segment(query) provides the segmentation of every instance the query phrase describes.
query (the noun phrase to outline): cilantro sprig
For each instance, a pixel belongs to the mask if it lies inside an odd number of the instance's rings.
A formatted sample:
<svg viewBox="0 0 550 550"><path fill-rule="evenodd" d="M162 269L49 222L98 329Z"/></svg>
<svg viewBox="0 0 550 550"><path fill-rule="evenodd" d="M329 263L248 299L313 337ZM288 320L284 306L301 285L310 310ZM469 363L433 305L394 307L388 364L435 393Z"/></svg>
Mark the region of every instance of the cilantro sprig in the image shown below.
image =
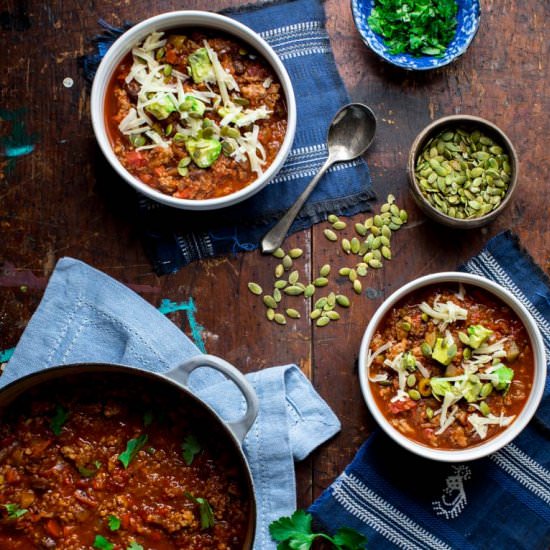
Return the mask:
<svg viewBox="0 0 550 550"><path fill-rule="evenodd" d="M109 515L107 519L108 519L108 526L111 532L112 531L117 531L121 526L121 521L117 516L113 515Z"/></svg>
<svg viewBox="0 0 550 550"><path fill-rule="evenodd" d="M128 468L131 461L135 458L137 454L144 446L148 439L148 434L143 434L138 437L134 439L129 440L126 448L124 452L120 454L118 458L120 462L124 465L124 468Z"/></svg>
<svg viewBox="0 0 550 550"><path fill-rule="evenodd" d="M56 436L60 435L62 426L65 424L69 416L69 412L59 405L57 405L54 416L50 419L50 427L52 431Z"/></svg>
<svg viewBox="0 0 550 550"><path fill-rule="evenodd" d="M199 510L201 522L201 529L207 529L214 526L215 522L214 514L212 509L210 505L206 499L201 497L195 497L186 491L185 495L194 502L199 505Z"/></svg>
<svg viewBox="0 0 550 550"><path fill-rule="evenodd" d="M433 56L442 56L456 33L458 8L455 0L376 0L375 4L368 19L369 24L374 32L382 36L391 54L409 53L416 56L426 55Z"/></svg>
<svg viewBox="0 0 550 550"><path fill-rule="evenodd" d="M96 535L96 536L93 543L93 548L97 549L98 550L113 550L115 545L107 539L101 535Z"/></svg>
<svg viewBox="0 0 550 550"><path fill-rule="evenodd" d="M17 519L21 517L27 513L28 511L27 509L21 508L16 504L12 503L2 504L6 510L8 515L7 514L8 519Z"/></svg>
<svg viewBox="0 0 550 550"><path fill-rule="evenodd" d="M185 461L188 466L191 465L195 457L201 450L200 444L197 439L194 435L190 434L184 440L181 446L182 450L182 454Z"/></svg>
<svg viewBox="0 0 550 550"><path fill-rule="evenodd" d="M367 540L363 535L352 529L343 527L341 528L332 536L322 533L312 533L312 516L303 510L297 510L289 517L283 517L273 522L269 525L269 529L272 539L278 543L277 550L310 550L315 539L324 539L330 542L338 550L365 550Z"/></svg>

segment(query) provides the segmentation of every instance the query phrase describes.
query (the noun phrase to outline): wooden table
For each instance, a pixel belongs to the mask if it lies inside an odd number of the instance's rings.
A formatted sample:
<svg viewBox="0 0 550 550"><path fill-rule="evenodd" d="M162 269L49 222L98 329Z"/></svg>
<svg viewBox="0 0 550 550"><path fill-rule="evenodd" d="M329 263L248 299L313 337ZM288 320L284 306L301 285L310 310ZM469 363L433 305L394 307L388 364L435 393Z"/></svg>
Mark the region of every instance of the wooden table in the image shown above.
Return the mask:
<svg viewBox="0 0 550 550"><path fill-rule="evenodd" d="M56 262L62 256L78 257L130 286L157 307L164 298L181 307L168 316L187 333L198 328L207 351L224 357L246 373L276 364L297 363L340 418L343 431L297 466L299 507L306 507L339 474L374 427L359 391L356 362L361 337L367 322L384 297L412 278L432 272L453 269L481 248L488 238L511 227L534 258L548 273L550 257L549 175L550 89L550 3L533 0L483 0L481 29L465 56L444 69L422 74L403 72L380 61L361 41L352 21L349 1L326 0L327 24L338 66L352 99L371 105L378 117L379 128L375 143L367 154L379 206L391 191L410 214L409 223L393 238L393 260L377 271L372 270L362 282L369 291L353 298L352 306L340 321L315 329L305 317L284 327L265 321L263 305L246 290L250 279L269 285L275 260L256 251L194 263L173 275L158 278L152 271L131 219L121 206L109 201L108 182L99 180L96 168L100 156L91 127L89 112L89 89L78 67L78 57L93 50L90 39L99 32L98 17L116 25L126 20L136 21L178 7L212 9L213 3L206 0L190 0L184 3L167 0L51 0L0 0L2 63L0 88L0 360L6 361L37 305ZM405 167L409 147L416 133L434 118L453 113L471 113L493 120L507 132L517 148L521 163L520 186L511 206L497 221L484 229L464 233L448 230L427 220L416 207L408 191ZM288 238L287 246L299 246L307 252L298 263L307 278L325 263L342 264L341 253L323 237L324 223ZM190 327L188 311L192 298L197 309ZM229 0L216 2L216 9L241 3ZM357 215L351 222L364 220L365 215Z"/></svg>

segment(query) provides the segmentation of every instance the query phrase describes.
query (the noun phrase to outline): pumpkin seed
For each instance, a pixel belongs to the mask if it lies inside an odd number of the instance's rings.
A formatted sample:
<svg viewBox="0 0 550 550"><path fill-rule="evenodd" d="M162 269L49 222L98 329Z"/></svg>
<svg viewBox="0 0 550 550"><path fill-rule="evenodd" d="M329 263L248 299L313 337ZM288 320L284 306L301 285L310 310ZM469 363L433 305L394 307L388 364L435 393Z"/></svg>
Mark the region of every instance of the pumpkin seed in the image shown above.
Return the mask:
<svg viewBox="0 0 550 550"><path fill-rule="evenodd" d="M302 256L303 254L303 250L300 248L294 248L290 250L288 254L291 258L292 259L296 259Z"/></svg>
<svg viewBox="0 0 550 550"><path fill-rule="evenodd" d="M344 276L348 276L351 270L349 267L344 267L339 270L339 275Z"/></svg>
<svg viewBox="0 0 550 550"><path fill-rule="evenodd" d="M374 221L372 217L366 219L363 225L364 225L367 230L369 230L373 225Z"/></svg>
<svg viewBox="0 0 550 550"><path fill-rule="evenodd" d="M281 292L279 289L275 288L273 291L273 296L274 300L278 303L281 301L282 297Z"/></svg>
<svg viewBox="0 0 550 550"><path fill-rule="evenodd" d="M327 298L325 297L321 297L316 301L314 305L315 309L323 309L323 308L327 303Z"/></svg>
<svg viewBox="0 0 550 550"><path fill-rule="evenodd" d="M351 253L356 254L359 252L361 242L355 237L353 237L350 242Z"/></svg>
<svg viewBox="0 0 550 550"><path fill-rule="evenodd" d="M293 263L293 262L290 256L288 254L283 257L282 262L283 268L287 271L292 267Z"/></svg>
<svg viewBox="0 0 550 550"><path fill-rule="evenodd" d="M341 306L342 307L348 308L350 305L350 301L348 297L344 295L340 294L337 294L335 298L337 304Z"/></svg>
<svg viewBox="0 0 550 550"><path fill-rule="evenodd" d="M325 264L320 268L319 273L321 277L327 277L329 274L331 270L331 266L329 264Z"/></svg>
<svg viewBox="0 0 550 550"><path fill-rule="evenodd" d="M282 264L278 264L275 269L274 273L276 278L281 278L284 272L284 267Z"/></svg>
<svg viewBox="0 0 550 550"><path fill-rule="evenodd" d="M337 230L341 230L345 229L347 225L345 222L339 220L332 224L333 229Z"/></svg>
<svg viewBox="0 0 550 550"><path fill-rule="evenodd" d="M367 229L364 225L360 223L356 223L355 226L355 231L361 236L365 236L367 233Z"/></svg>
<svg viewBox="0 0 550 550"><path fill-rule="evenodd" d="M275 314L275 310L272 308L268 308L266 311L266 316L269 321L273 321Z"/></svg>
<svg viewBox="0 0 550 550"><path fill-rule="evenodd" d="M335 305L335 294L336 293L332 292L327 296L327 306L334 307Z"/></svg>
<svg viewBox="0 0 550 550"><path fill-rule="evenodd" d="M357 279L353 281L353 289L356 294L361 294L362 290L362 286L361 282Z"/></svg>
<svg viewBox="0 0 550 550"><path fill-rule="evenodd" d="M335 223L340 220L339 219L338 216L334 215L335 214L330 214L328 217L328 221L331 223Z"/></svg>
<svg viewBox="0 0 550 550"><path fill-rule="evenodd" d="M297 319L301 317L299 312L296 310L292 308L288 308L285 310L288 317L295 319Z"/></svg>
<svg viewBox="0 0 550 550"><path fill-rule="evenodd" d="M252 293L256 295L261 295L263 291L261 286L258 284L254 282L249 282L248 284L248 288L250 291Z"/></svg>
<svg viewBox="0 0 550 550"><path fill-rule="evenodd" d="M382 256L386 259L391 260L391 256L392 257L390 248L387 246L382 246L381 248L381 252Z"/></svg>
<svg viewBox="0 0 550 550"><path fill-rule="evenodd" d="M325 277L317 277L313 282L314 286L319 287L323 287L328 285L328 279Z"/></svg>
<svg viewBox="0 0 550 550"><path fill-rule="evenodd" d="M421 395L418 390L414 389L412 389L408 391L408 393L409 397L414 400L417 401L421 399Z"/></svg>
<svg viewBox="0 0 550 550"><path fill-rule="evenodd" d="M325 229L324 232L325 237L330 241L334 242L338 240L338 238L336 234L331 230L329 229Z"/></svg>
<svg viewBox="0 0 550 550"><path fill-rule="evenodd" d="M264 295L263 299L263 303L269 308L276 309L277 307L277 303L272 295Z"/></svg>
<svg viewBox="0 0 550 550"><path fill-rule="evenodd" d="M284 258L285 254L284 250L282 248L278 248L271 254L276 258L280 259Z"/></svg>
<svg viewBox="0 0 550 550"><path fill-rule="evenodd" d="M407 377L406 382L407 386L411 388L415 386L416 384L416 376L413 374L411 374Z"/></svg>
<svg viewBox="0 0 550 550"><path fill-rule="evenodd" d="M320 309L315 309L310 313L310 317L313 321L314 320L320 317L322 313L322 310Z"/></svg>
<svg viewBox="0 0 550 550"><path fill-rule="evenodd" d="M285 288L288 284L288 283L286 280L280 279L274 282L274 288L278 289L280 290Z"/></svg>
<svg viewBox="0 0 550 550"><path fill-rule="evenodd" d="M382 262L378 259L374 258L368 261L368 265L373 268L378 269L382 267Z"/></svg>
<svg viewBox="0 0 550 550"><path fill-rule="evenodd" d="M348 277L351 282L354 282L357 278L357 273L355 269L351 269L349 273Z"/></svg>
<svg viewBox="0 0 550 550"><path fill-rule="evenodd" d="M277 324L284 325L286 324L286 319L283 314L279 313L275 313L274 318L274 320Z"/></svg>
<svg viewBox="0 0 550 550"><path fill-rule="evenodd" d="M308 284L305 289L304 292L304 296L307 298L309 298L313 296L315 292L315 286L312 284Z"/></svg>
<svg viewBox="0 0 550 550"><path fill-rule="evenodd" d="M488 382L483 384L480 391L480 395L483 399L484 398L488 397L492 392L493 391L493 387L492 383Z"/></svg>
<svg viewBox="0 0 550 550"><path fill-rule="evenodd" d="M296 270L290 273L288 277L288 281L290 285L294 285L298 282L299 276L299 272Z"/></svg>
<svg viewBox="0 0 550 550"><path fill-rule="evenodd" d="M423 342L421 345L421 351L424 356L428 358L430 358L432 354L432 349L430 345L426 342Z"/></svg>
<svg viewBox="0 0 550 550"><path fill-rule="evenodd" d="M349 240L345 238L343 240L342 238L341 244L342 250L347 254L349 254L351 251L351 244Z"/></svg>
<svg viewBox="0 0 550 550"><path fill-rule="evenodd" d="M367 275L368 269L367 264L363 263L361 264L359 264L356 268L357 275L363 277Z"/></svg>
<svg viewBox="0 0 550 550"><path fill-rule="evenodd" d="M489 415L491 411L489 406L488 405L485 401L481 401L479 404L480 411L484 416L488 416Z"/></svg>
<svg viewBox="0 0 550 550"><path fill-rule="evenodd" d="M380 211L381 213L385 213L389 211L391 206L389 203L386 203L381 206Z"/></svg>
<svg viewBox="0 0 550 550"><path fill-rule="evenodd" d="M291 285L293 286L288 286L283 289L283 292L288 295L292 296L296 296L300 295L304 293L304 289L303 289L296 285Z"/></svg>
<svg viewBox="0 0 550 550"><path fill-rule="evenodd" d="M318 318L316 322L316 326L321 327L323 327L329 324L330 320L327 316L324 315L319 318Z"/></svg>
<svg viewBox="0 0 550 550"><path fill-rule="evenodd" d="M333 320L339 320L340 318L340 316L338 312L334 311L328 311L324 314L332 321Z"/></svg>

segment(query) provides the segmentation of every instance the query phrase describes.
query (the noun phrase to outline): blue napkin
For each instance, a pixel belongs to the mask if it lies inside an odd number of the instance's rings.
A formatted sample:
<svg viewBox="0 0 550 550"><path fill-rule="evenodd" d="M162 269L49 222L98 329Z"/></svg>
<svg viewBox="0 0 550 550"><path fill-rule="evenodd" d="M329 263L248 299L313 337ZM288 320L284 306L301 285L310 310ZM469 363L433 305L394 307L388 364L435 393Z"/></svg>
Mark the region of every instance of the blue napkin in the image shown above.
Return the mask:
<svg viewBox="0 0 550 550"><path fill-rule="evenodd" d="M266 232L290 207L327 158L326 135L330 121L338 109L350 101L336 68L325 26L325 15L321 0L288 0L276 2L268 2L238 10L222 12L245 24L260 34L273 48L286 66L294 87L298 111L297 130L293 147L285 164L277 176L259 193L240 204L213 212L182 211L161 205L140 195L138 199L138 226L142 234L145 249L157 274L171 273L194 260L237 251L255 249ZM369 201L375 198L367 165L361 158L354 161L334 165L323 178L291 227L290 232L302 230L325 219L329 213L351 216L362 211L370 210ZM123 31L103 23L107 33L96 38L97 53L84 57L82 61L85 75L91 80L98 63L114 40ZM114 172L102 177L111 180L117 177Z"/></svg>
<svg viewBox="0 0 550 550"><path fill-rule="evenodd" d="M514 441L490 456L476 461L453 465L426 460L404 450L380 431L368 438L351 463L330 487L315 501L310 510L321 526L331 532L343 525L353 527L369 537L368 547L380 550L399 548L426 550L506 549L547 550L550 546L550 387L547 381L542 403L534 419ZM482 251L463 266L462 270L483 276L506 287L525 305L537 322L543 336L548 359L550 355L550 291L548 279L521 248L513 235L507 232L492 239Z"/></svg>
<svg viewBox="0 0 550 550"><path fill-rule="evenodd" d="M0 387L26 374L55 365L83 362L105 362L125 364L160 373L201 352L172 322L131 290L104 274L77 260L66 258L59 261L52 275L42 300L24 332L0 380ZM257 499L257 530L254 548L258 550L274 549L268 530L269 523L283 515L290 515L296 507L295 492L294 460L300 460L340 429L339 421L295 364L266 369L246 376L258 394L260 405L259 414L243 445L253 475ZM241 414L242 399L235 386L217 372L202 367L193 373L190 380L190 389L212 405L224 419L231 420Z"/></svg>

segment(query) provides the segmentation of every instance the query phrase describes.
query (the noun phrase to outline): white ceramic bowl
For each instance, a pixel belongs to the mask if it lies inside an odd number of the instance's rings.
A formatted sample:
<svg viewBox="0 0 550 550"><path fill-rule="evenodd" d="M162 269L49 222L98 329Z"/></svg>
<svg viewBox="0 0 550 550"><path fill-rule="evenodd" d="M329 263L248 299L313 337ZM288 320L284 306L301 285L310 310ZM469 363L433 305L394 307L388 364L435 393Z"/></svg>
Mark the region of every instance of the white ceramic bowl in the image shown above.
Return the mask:
<svg viewBox="0 0 550 550"><path fill-rule="evenodd" d="M192 210L209 210L221 208L243 201L263 188L276 174L282 166L291 148L296 128L296 105L293 87L287 72L280 59L271 47L256 33L246 26L230 18L214 13L199 11L176 11L158 15L135 25L114 42L102 60L94 78L91 94L91 114L93 129L101 150L115 170L133 187L150 198L161 203L178 208ZM112 76L118 65L134 46L154 31L164 31L186 27L212 29L231 35L255 49L270 65L279 79L284 93L288 116L286 133L281 147L275 159L265 172L249 185L238 191L222 197L202 200L181 199L164 194L150 187L129 173L118 160L112 149L108 136L105 122L104 109L106 91Z"/></svg>
<svg viewBox="0 0 550 550"><path fill-rule="evenodd" d="M462 462L481 458L496 451L514 439L523 429L533 416L541 400L546 378L546 360L544 346L541 334L531 315L518 299L513 296L508 290L480 276L458 272L442 272L421 277L408 283L396 291L385 300L370 320L362 340L359 356L359 374L362 393L371 414L386 433L399 444L410 451L426 458L446 462ZM388 422L377 405L371 390L366 367L367 355L371 340L378 326L386 314L399 300L421 288L435 284L452 283L455 282L479 287L498 298L512 309L524 325L530 338L533 351L535 368L533 385L525 406L514 421L498 435L479 444L465 449L453 450L436 449L419 443L406 437Z"/></svg>

